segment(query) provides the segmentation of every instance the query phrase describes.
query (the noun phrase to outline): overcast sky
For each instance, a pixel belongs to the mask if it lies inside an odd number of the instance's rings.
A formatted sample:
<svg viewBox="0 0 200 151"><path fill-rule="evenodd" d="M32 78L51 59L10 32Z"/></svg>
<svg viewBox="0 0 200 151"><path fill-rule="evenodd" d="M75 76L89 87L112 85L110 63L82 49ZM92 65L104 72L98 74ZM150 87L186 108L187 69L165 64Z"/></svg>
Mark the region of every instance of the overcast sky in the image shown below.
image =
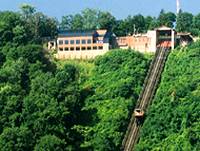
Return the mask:
<svg viewBox="0 0 200 151"><path fill-rule="evenodd" d="M162 8L163 9L167 11L177 12L176 11L176 0L0 0L0 11L5 10L10 10L19 11L19 8L20 4L24 3L28 3L34 5L37 9L38 11L42 11L43 13L53 17L55 17L59 19L64 15L78 13L85 8L94 8L111 12L115 17L119 19L127 17L129 15L134 15L139 13L146 16L146 15L157 16ZM181 2L181 6L182 10L190 12L194 14L200 13L200 0L180 0Z"/></svg>

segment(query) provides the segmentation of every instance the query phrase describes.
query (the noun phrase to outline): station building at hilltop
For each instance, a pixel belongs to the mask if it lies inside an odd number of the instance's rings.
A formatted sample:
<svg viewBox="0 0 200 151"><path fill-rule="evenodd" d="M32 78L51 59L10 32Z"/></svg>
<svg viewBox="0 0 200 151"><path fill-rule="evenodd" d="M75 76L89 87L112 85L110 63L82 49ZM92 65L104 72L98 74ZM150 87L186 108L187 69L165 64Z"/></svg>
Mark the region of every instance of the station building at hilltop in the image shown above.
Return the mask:
<svg viewBox="0 0 200 151"><path fill-rule="evenodd" d="M162 27L147 31L147 33L143 34L136 34L123 37L117 37L116 40L117 47L123 49L128 49L128 48L136 50L141 52L142 53L155 53L158 48L161 47L166 47L172 49L173 49L178 45L185 46L193 41L194 39L191 35L190 33L177 33L174 29L164 26L162 26Z"/></svg>
<svg viewBox="0 0 200 151"><path fill-rule="evenodd" d="M176 32L174 29L163 26L164 27L157 28L154 30L149 30L147 33L143 34L136 34L129 36L121 37L117 37L116 39L117 43L117 47L121 48L122 49L129 49L127 48L133 49L139 51L143 53L149 52L151 53L155 53L158 47L165 46L173 49L175 47L176 43Z"/></svg>
<svg viewBox="0 0 200 151"><path fill-rule="evenodd" d="M63 31L59 31L57 39L48 43L48 49L56 49L57 51L56 57L59 59L89 59L94 58L99 55L103 55L111 49L115 48L126 49L133 49L142 53L155 53L159 47L165 47L170 49L174 49L176 45L180 45L184 46L193 41L193 39L190 33L178 33L173 29L168 27L162 26L162 27L147 31L147 33L141 34L137 34L120 37L113 36L114 34L105 30L97 30Z"/></svg>

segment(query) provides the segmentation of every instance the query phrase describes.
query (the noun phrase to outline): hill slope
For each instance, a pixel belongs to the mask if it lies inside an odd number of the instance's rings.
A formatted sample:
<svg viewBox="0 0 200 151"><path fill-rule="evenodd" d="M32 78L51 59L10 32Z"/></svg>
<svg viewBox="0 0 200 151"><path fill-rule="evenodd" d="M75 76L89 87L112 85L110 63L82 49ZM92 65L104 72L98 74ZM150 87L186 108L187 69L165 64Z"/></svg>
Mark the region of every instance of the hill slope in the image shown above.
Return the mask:
<svg viewBox="0 0 200 151"><path fill-rule="evenodd" d="M83 122L82 125L78 125L76 128L84 137L84 141L82 145L82 149L90 150L88 149L97 150L119 150L123 137L123 135L127 127L129 113L130 113L136 102L139 94L141 90L142 86L148 67L149 59L145 58L143 54L129 50L113 50L103 56L97 58L94 62L95 66L90 77L86 82L84 86L85 92L89 93L88 94L85 99L85 104L82 115L84 115L86 119L82 118Z"/></svg>
<svg viewBox="0 0 200 151"><path fill-rule="evenodd" d="M188 150L200 150L200 61L200 43L196 43L186 48L181 50L179 49L175 50L170 54L163 73L160 85L158 89L155 97L147 115L147 118L143 126L141 134L141 138L136 150Z"/></svg>
<svg viewBox="0 0 200 151"><path fill-rule="evenodd" d="M136 101L142 86L149 63L149 59L145 58L142 54L132 51L119 50L111 51L107 54L96 59L92 62L83 62L67 61L63 63L58 62L56 64L48 59L41 46L32 44L16 46L14 43L10 43L0 48L0 142L0 151L13 150L19 151L32 150L38 151L41 150L57 150L61 151L70 150L119 150L128 120L127 119L130 112Z"/></svg>

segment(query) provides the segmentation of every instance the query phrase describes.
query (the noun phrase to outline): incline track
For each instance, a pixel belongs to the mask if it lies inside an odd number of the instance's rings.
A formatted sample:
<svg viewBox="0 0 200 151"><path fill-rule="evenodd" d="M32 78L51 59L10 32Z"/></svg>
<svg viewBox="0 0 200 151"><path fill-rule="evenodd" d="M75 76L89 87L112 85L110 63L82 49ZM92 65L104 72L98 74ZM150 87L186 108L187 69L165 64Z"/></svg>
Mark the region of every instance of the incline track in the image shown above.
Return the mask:
<svg viewBox="0 0 200 151"><path fill-rule="evenodd" d="M142 109L146 111L152 99L158 84L165 62L166 59L169 53L169 49L162 47L157 50L154 58L151 64L146 78L144 83L142 92L141 93L137 102L136 108L138 108ZM134 147L135 144L137 143L139 135L139 132L141 125L138 125L135 118L134 119L134 114L132 114L130 122L124 139L122 145L122 150L125 151L132 151Z"/></svg>

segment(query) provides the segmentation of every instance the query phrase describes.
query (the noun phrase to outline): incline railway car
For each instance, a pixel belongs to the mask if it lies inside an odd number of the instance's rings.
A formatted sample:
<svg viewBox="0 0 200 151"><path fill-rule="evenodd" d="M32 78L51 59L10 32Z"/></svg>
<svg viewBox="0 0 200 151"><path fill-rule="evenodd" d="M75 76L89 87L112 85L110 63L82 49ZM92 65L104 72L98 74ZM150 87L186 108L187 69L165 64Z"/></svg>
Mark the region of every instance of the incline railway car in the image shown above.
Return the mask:
<svg viewBox="0 0 200 151"><path fill-rule="evenodd" d="M137 125L141 124L143 122L144 118L144 110L143 110L139 108L138 108L134 110L134 115L136 119Z"/></svg>

